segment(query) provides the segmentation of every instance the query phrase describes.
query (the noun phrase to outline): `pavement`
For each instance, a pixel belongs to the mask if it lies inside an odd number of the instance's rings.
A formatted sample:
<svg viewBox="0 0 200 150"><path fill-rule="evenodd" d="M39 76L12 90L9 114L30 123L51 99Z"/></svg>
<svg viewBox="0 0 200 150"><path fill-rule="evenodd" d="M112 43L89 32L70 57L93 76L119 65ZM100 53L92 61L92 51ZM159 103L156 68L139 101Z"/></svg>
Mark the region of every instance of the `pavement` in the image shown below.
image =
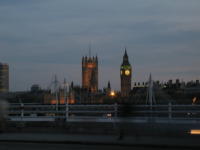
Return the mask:
<svg viewBox="0 0 200 150"><path fill-rule="evenodd" d="M5 132L0 134L0 143L5 143L8 147L9 143L21 143L21 145L28 143L35 143L36 145L45 144L57 144L92 145L124 146L129 146L156 147L191 148L200 148L200 135L196 135L190 134L191 129L199 129L199 134L200 134L199 123L195 122L190 123L190 124L182 122L181 123L177 122L158 122L152 121L147 123L141 122L128 123L120 124L115 124L108 122L109 123L101 122L75 122L68 124L58 124L48 122L16 122L8 124L8 128ZM120 132L124 134L119 135Z"/></svg>
<svg viewBox="0 0 200 150"><path fill-rule="evenodd" d="M70 144L80 144L101 145L110 145L131 146L141 146L162 147L172 147L187 148L185 147L192 148L199 148L200 146L200 141L199 143L200 136L196 136L180 137L179 138L175 137L161 137L155 136L157 137L143 136L125 136L120 138L119 136L109 135L96 135L66 134L58 134L34 133L3 133L5 134L0 134L0 143L5 142L16 143L39 143Z"/></svg>
<svg viewBox="0 0 200 150"><path fill-rule="evenodd" d="M181 148L163 147L159 147L141 146L127 146L109 145L100 145L82 144L67 144L49 143L27 143L11 142L13 143L7 142L0 142L0 150L134 150L132 149L137 150L175 150L190 150L190 148Z"/></svg>

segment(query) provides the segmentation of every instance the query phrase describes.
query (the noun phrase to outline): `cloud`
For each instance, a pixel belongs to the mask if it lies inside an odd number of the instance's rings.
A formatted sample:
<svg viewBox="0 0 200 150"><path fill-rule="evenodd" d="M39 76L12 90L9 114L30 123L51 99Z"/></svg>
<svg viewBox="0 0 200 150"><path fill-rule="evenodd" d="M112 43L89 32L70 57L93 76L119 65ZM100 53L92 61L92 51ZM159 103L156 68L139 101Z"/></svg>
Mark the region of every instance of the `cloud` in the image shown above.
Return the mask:
<svg viewBox="0 0 200 150"><path fill-rule="evenodd" d="M22 89L26 89L29 84L36 82L40 83L44 86L48 83L44 79L50 78L54 72L63 77L62 73L71 75L73 80L80 84L81 82L80 75L81 73L80 64L82 56L88 54L88 44L92 43L92 52L94 55L98 54L100 62L100 74L101 88L110 79L113 83L114 88L119 89L119 67L121 63L124 50L127 46L130 61L134 69L134 80L146 80L146 76L148 76L149 72L154 72L156 77L167 80L172 77L185 76L186 79L197 77L200 72L197 67L192 67L199 63L200 31L199 25L200 1L176 0L161 1L159 0L128 0L124 1L118 0L80 0L72 1L61 0L57 1L53 0L24 0L14 1L0 0L0 53L0 61L9 63L11 67L11 84L12 90ZM70 70L74 73L79 74L79 77L74 77ZM168 70L164 72L163 68ZM26 82L22 82L24 78Z"/></svg>

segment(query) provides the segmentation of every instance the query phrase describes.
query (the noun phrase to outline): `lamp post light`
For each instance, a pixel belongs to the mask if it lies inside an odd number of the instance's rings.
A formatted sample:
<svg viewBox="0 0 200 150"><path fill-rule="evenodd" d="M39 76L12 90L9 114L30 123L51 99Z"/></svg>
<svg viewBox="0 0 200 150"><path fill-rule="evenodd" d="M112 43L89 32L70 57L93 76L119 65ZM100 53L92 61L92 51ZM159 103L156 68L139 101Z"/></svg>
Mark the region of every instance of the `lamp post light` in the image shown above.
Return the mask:
<svg viewBox="0 0 200 150"><path fill-rule="evenodd" d="M110 95L112 98L116 96L116 95L115 91L112 91L111 90Z"/></svg>

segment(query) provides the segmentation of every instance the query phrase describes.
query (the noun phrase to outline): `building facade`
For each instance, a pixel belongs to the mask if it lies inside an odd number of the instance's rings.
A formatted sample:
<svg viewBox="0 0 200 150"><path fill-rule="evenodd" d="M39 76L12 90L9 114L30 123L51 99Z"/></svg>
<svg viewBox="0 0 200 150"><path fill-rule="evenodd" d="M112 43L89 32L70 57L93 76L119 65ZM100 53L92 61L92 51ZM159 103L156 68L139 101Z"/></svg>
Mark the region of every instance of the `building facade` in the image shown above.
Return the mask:
<svg viewBox="0 0 200 150"><path fill-rule="evenodd" d="M0 93L8 92L9 90L9 68L8 64L6 64L0 63Z"/></svg>
<svg viewBox="0 0 200 150"><path fill-rule="evenodd" d="M125 53L123 57L123 61L121 65L120 71L121 83L121 96L124 97L128 97L131 90L131 84L132 72L132 68L129 62L127 52L125 48Z"/></svg>
<svg viewBox="0 0 200 150"><path fill-rule="evenodd" d="M87 89L89 89L87 90L93 93L96 93L98 90L98 57L93 57L89 56L88 58L87 56L82 58L82 88Z"/></svg>

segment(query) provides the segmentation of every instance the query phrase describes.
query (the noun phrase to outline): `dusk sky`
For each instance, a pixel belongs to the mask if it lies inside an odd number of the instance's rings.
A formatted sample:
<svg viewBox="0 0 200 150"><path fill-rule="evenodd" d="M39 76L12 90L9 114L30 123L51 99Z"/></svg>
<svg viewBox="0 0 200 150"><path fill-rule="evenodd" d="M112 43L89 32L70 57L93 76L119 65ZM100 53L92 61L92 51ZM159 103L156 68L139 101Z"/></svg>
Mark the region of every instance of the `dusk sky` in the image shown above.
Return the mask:
<svg viewBox="0 0 200 150"><path fill-rule="evenodd" d="M110 79L112 88L116 89L120 89L120 67L125 47L126 47L133 70L133 81L146 81L151 72L154 80L166 81L170 79L180 78L186 81L199 79L200 75L200 71L199 67L200 61L200 0L0 0L0 62L8 63L10 67L10 91L28 90L32 84L39 84L43 88L47 88L52 81L54 75L56 74L61 83L66 76L67 82L74 81L75 84L81 85L81 57L88 54L88 47L91 42L92 55L98 55L99 59L99 78L100 88L104 87Z"/></svg>

